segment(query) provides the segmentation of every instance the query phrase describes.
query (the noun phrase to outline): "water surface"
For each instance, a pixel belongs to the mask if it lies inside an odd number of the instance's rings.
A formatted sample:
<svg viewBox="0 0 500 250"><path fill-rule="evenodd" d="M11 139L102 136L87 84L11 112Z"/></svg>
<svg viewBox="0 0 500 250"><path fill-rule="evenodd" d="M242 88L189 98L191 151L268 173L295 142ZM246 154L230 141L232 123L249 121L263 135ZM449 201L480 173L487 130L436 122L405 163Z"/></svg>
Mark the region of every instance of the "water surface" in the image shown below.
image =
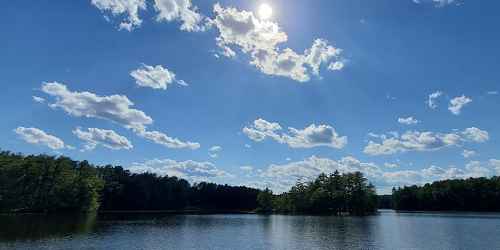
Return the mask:
<svg viewBox="0 0 500 250"><path fill-rule="evenodd" d="M191 249L195 250L216 249L372 249L500 249L500 214L466 213L398 213L391 211L383 211L378 215L363 217L293 216L274 215L270 216L250 215L121 215L81 216L0 215L0 249L107 249L111 250L132 249Z"/></svg>

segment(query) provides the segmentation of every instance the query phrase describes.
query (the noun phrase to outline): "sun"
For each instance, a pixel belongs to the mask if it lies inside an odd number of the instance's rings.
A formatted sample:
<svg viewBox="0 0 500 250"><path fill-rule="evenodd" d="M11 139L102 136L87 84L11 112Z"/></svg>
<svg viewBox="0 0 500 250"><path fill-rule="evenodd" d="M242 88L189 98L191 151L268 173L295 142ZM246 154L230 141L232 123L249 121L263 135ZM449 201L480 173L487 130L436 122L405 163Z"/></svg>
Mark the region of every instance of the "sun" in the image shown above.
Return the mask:
<svg viewBox="0 0 500 250"><path fill-rule="evenodd" d="M273 11L272 7L269 5L265 3L264 3L260 5L258 10L258 14L261 20L262 19L270 19L268 18L272 17Z"/></svg>

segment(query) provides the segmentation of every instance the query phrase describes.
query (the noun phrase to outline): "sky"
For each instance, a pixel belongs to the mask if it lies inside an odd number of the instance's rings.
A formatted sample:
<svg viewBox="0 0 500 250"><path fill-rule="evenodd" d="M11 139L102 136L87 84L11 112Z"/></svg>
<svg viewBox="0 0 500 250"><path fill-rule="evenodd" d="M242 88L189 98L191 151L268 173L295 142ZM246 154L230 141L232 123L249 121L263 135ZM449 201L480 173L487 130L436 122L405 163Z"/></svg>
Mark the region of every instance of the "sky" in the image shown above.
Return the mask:
<svg viewBox="0 0 500 250"><path fill-rule="evenodd" d="M27 154L63 155L101 165L110 164L123 166L133 172L153 172L160 175L179 176L193 182L207 181L272 189L282 193L299 180L306 181L322 173L362 171L379 193L389 193L394 186L419 184L445 179L500 175L500 116L500 64L499 2L463 0L335 0L321 1L257 0L236 1L164 0L96 0L84 1L42 0L38 1L8 1L2 5L0 51L0 111L3 115L0 124L0 149Z"/></svg>

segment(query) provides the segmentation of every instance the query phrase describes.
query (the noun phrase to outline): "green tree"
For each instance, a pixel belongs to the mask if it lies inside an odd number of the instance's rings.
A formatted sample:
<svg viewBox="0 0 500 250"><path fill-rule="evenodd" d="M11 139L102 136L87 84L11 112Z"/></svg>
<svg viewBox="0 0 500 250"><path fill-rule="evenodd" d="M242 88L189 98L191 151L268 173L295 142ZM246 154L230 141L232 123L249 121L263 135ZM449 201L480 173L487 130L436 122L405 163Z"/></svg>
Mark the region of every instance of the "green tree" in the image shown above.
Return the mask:
<svg viewBox="0 0 500 250"><path fill-rule="evenodd" d="M267 188L264 190L259 192L258 197L257 195L258 210L259 212L266 213L272 212L273 208L273 194L271 190Z"/></svg>

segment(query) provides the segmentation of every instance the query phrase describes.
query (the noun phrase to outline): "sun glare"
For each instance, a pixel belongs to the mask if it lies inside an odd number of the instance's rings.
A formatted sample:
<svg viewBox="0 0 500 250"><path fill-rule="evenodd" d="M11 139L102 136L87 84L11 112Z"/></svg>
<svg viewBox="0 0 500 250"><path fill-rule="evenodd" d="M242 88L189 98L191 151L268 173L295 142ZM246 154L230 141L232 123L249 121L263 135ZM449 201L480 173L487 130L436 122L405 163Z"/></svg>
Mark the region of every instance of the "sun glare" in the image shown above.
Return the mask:
<svg viewBox="0 0 500 250"><path fill-rule="evenodd" d="M264 3L259 6L258 14L261 19L267 19L271 17L273 13L273 10L271 6L265 3Z"/></svg>

